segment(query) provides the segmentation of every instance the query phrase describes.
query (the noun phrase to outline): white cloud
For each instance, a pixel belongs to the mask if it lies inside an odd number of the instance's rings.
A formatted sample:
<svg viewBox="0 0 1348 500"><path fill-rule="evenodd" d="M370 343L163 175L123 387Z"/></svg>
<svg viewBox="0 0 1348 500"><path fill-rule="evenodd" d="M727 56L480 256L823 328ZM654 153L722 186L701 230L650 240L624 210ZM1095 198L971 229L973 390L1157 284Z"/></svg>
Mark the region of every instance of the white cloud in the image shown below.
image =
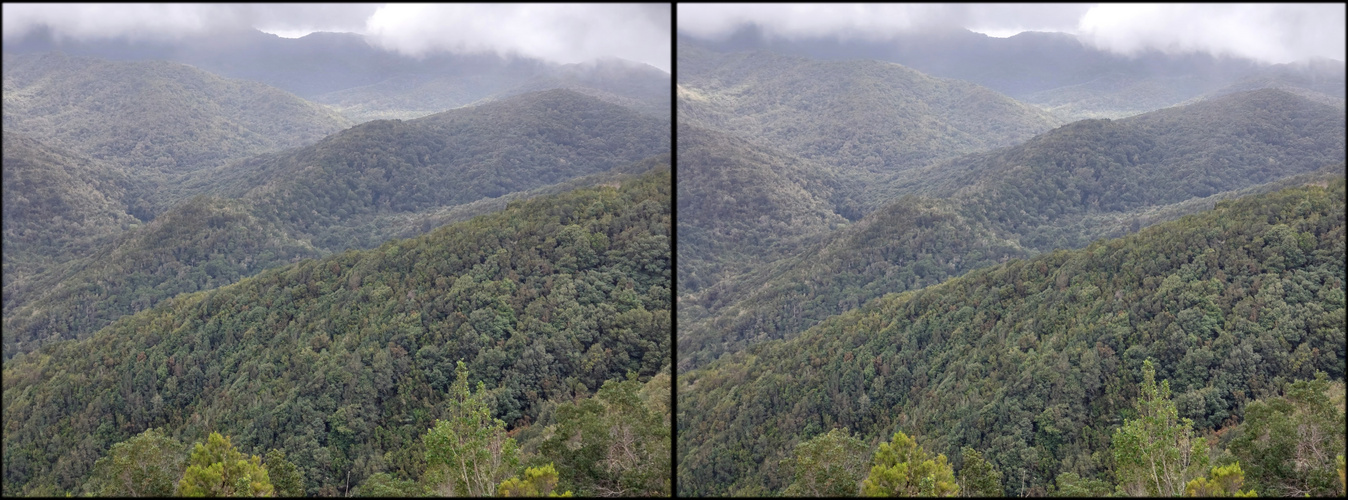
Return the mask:
<svg viewBox="0 0 1348 500"><path fill-rule="evenodd" d="M1341 4L796 4L678 4L678 31L699 38L724 38L745 25L758 24L765 36L789 38L831 37L882 40L900 33L929 29L958 27L1003 38L1023 31L1057 31L1075 34L1095 46L1122 54L1134 54L1145 49L1172 52L1200 52L1280 63L1319 57L1345 60L1345 5Z"/></svg>
<svg viewBox="0 0 1348 500"><path fill-rule="evenodd" d="M480 52L486 51L527 56L565 63L576 63L606 57L616 57L645 63L669 72L671 57L669 4L389 4L379 8L368 20L365 31L375 45L410 55L420 55L437 50Z"/></svg>
<svg viewBox="0 0 1348 500"><path fill-rule="evenodd" d="M167 39L210 33L217 30L256 29L288 38L318 31L365 33L372 44L413 56L439 50L484 51L533 57L561 63L582 62L599 58L615 57L646 63L668 72L671 66L671 7L667 4L208 4L3 4L4 39L24 36L38 26L46 25L56 37L86 40L116 37Z"/></svg>

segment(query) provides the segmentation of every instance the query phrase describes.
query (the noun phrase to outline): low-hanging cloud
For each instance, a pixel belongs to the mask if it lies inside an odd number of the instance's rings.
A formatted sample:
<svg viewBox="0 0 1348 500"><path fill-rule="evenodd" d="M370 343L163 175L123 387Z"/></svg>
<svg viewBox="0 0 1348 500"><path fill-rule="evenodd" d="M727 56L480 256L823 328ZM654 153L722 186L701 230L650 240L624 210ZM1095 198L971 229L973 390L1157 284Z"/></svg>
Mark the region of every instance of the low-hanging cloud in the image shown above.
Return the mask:
<svg viewBox="0 0 1348 500"><path fill-rule="evenodd" d="M1234 56L1278 64L1314 58L1345 59L1345 4L872 4L679 4L677 17L678 31L690 36L715 39L725 37L747 24L757 25L765 36L796 39L819 37L883 40L898 34L930 29L957 28L1004 35L1024 31L1056 31L1070 33L1101 49L1130 56L1150 49L1170 53L1203 52L1219 56Z"/></svg>
<svg viewBox="0 0 1348 500"><path fill-rule="evenodd" d="M671 57L671 12L669 4L389 4L381 7L368 21L365 32L376 45L410 55L417 56L436 51L475 52L493 51L505 55L518 55L568 63L575 63L606 57L616 57L645 63L669 72Z"/></svg>
<svg viewBox="0 0 1348 500"><path fill-rule="evenodd" d="M19 38L44 25L58 39L90 40L116 38L169 40L227 30L254 29L291 36L316 31L363 33L372 45L416 57L440 51L484 52L531 57L562 63L575 63L613 57L646 63L668 72L671 66L671 7L667 4L210 4L3 4L4 39Z"/></svg>

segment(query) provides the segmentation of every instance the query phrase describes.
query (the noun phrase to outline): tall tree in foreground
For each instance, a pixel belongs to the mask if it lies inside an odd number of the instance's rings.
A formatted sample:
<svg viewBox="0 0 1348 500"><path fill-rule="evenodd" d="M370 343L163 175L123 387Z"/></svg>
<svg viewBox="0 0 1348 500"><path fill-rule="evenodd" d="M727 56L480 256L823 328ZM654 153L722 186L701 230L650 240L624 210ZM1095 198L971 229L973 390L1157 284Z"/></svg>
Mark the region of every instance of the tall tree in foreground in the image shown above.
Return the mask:
<svg viewBox="0 0 1348 500"><path fill-rule="evenodd" d="M151 428L136 436L112 446L107 455L95 462L91 476L85 487L85 493L97 496L124 496L131 497L154 496L172 496L175 492L175 483L182 474L184 458L184 447L180 442L165 435L160 429Z"/></svg>
<svg viewBox="0 0 1348 500"><path fill-rule="evenodd" d="M1116 467L1116 476L1125 493L1135 496L1181 496L1188 482L1205 474L1209 464L1208 446L1205 438L1194 438L1192 419L1179 419L1168 382L1163 380L1159 386L1155 383L1155 369L1149 359L1144 362L1142 383L1136 406L1139 418L1125 420L1124 425L1113 434L1112 444Z"/></svg>
<svg viewBox="0 0 1348 500"><path fill-rule="evenodd" d="M1300 380L1289 385L1282 396L1252 402L1245 409L1245 420L1228 447L1246 466L1251 484L1257 492L1267 496L1333 496L1341 488L1334 488L1336 469L1335 457L1344 451L1346 421L1344 413L1340 408L1341 403L1333 400L1331 394L1342 390L1331 385L1325 373L1318 373L1316 380Z"/></svg>
<svg viewBox="0 0 1348 500"><path fill-rule="evenodd" d="M179 494L190 497L201 496L219 497L238 496L273 496L275 492L266 469L257 455L247 456L235 449L228 438L213 431L205 444L200 443L196 444L183 477L179 482Z"/></svg>
<svg viewBox="0 0 1348 500"><path fill-rule="evenodd" d="M294 464L286 460L284 451L274 449L266 454L264 462L274 486L277 496L294 497L300 497L305 495L304 481L302 474Z"/></svg>
<svg viewBox="0 0 1348 500"><path fill-rule="evenodd" d="M994 468L992 464L986 461L981 453L967 446L962 449L962 457L963 465L959 473L959 482L963 496L976 497L998 497L1005 496L1002 484L1002 473Z"/></svg>
<svg viewBox="0 0 1348 500"><path fill-rule="evenodd" d="M953 471L944 454L931 457L911 438L902 432L896 432L890 442L881 444L872 461L873 465L867 478L863 482L862 495L876 497L880 496L901 497L924 496L956 496L959 491Z"/></svg>
<svg viewBox="0 0 1348 500"><path fill-rule="evenodd" d="M835 429L796 445L793 458L784 461L783 465L789 468L794 480L782 493L787 496L806 496L821 497L856 496L866 473L866 446L846 429Z"/></svg>
<svg viewBox="0 0 1348 500"><path fill-rule="evenodd" d="M469 390L467 365L459 360L456 371L457 377L451 389L451 399L448 403L446 419L437 419L436 424L423 438L426 448L427 473L435 486L434 494L445 496L492 496L498 484L515 473L520 463L519 450L514 440L506 435L505 424L502 420L493 418L488 404L484 399L486 392L484 384L480 382L475 393Z"/></svg>

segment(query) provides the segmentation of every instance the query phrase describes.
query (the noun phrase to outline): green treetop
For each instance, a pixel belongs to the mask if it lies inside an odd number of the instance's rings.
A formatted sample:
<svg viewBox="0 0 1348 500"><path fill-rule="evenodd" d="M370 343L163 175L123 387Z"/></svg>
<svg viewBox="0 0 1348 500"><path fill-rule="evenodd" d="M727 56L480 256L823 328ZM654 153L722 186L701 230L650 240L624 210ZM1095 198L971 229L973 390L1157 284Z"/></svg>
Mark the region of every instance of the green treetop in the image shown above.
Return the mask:
<svg viewBox="0 0 1348 500"><path fill-rule="evenodd" d="M1118 481L1124 492L1136 496L1181 496L1188 482L1204 475L1209 465L1208 445L1205 438L1194 438L1192 419L1178 419L1176 406L1172 400L1168 381L1164 381L1158 386L1155 381L1155 370L1150 360L1145 360L1143 368L1143 380L1137 402L1138 418L1125 420L1124 425L1113 434L1112 443Z"/></svg>
<svg viewBox="0 0 1348 500"><path fill-rule="evenodd" d="M456 371L457 377L452 387L446 419L439 419L423 438L426 448L427 473L431 475L431 483L435 485L434 494L448 496L490 496L495 492L498 484L515 473L520 463L520 452L513 438L507 437L504 422L493 417L486 401L484 384L479 383L476 393L469 392L467 364L459 360Z"/></svg>
<svg viewBox="0 0 1348 500"><path fill-rule="evenodd" d="M258 456L247 456L235 449L228 438L214 432L209 435L206 444L197 443L188 461L188 466L183 477L179 483L179 494L186 496L226 497L231 496L273 496L275 492L266 469Z"/></svg>
<svg viewBox="0 0 1348 500"><path fill-rule="evenodd" d="M869 476L863 481L862 492L864 496L955 496L959 491L952 469L943 453L933 458L929 455L911 438L902 432L896 432L890 443L882 443L874 455Z"/></svg>

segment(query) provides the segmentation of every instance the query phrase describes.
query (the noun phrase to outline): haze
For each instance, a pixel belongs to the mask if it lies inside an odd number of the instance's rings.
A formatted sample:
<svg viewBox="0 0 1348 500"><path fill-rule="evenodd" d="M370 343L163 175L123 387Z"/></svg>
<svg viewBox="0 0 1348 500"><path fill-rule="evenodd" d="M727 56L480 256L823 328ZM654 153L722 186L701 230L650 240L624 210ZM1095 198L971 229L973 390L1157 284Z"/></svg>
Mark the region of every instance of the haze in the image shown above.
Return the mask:
<svg viewBox="0 0 1348 500"><path fill-rule="evenodd" d="M940 28L961 28L1003 38L1025 31L1052 31L1069 33L1098 48L1125 55L1154 50L1173 54L1203 52L1218 56L1242 57L1269 63L1283 63L1320 58L1345 60L1345 4L1284 4L826 4L678 4L678 29L683 34L706 39L722 38L749 24L757 24L765 36L797 39L827 37L881 40L899 33Z"/></svg>
<svg viewBox="0 0 1348 500"><path fill-rule="evenodd" d="M578 63L604 58L619 58L644 63L668 72L671 66L670 4L50 4L7 4L3 5L3 37L9 41L45 24L56 37L86 40L122 37L130 38L169 39L218 31L250 28L291 38L317 31L353 32L365 35L371 45L417 57L439 51L459 52L488 52L537 58L559 63Z"/></svg>

